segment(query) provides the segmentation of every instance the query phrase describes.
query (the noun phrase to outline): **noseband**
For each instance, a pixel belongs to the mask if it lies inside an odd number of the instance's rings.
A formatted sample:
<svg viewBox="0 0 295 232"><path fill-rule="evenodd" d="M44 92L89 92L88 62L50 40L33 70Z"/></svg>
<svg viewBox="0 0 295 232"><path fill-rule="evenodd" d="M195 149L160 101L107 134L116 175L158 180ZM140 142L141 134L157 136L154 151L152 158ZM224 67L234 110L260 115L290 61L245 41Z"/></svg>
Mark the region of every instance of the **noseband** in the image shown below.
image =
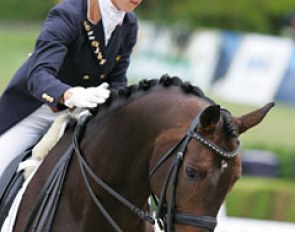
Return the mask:
<svg viewBox="0 0 295 232"><path fill-rule="evenodd" d="M170 232L174 231L174 224L183 224L210 230L213 231L217 224L216 217L199 215L184 213L177 211L176 206L176 193L178 176L179 170L183 162L186 149L188 145L192 138L196 140L204 145L208 148L216 153L221 157L225 159L232 159L236 157L238 153L239 147L233 151L229 152L224 150L217 145L206 139L195 131L199 123L199 114L193 121L185 136L165 154L157 164L151 169L149 177L151 178L164 162L175 153L177 154L173 161L171 163L170 168L165 180L161 192L160 198L159 202L153 194L153 197L157 205L156 220L160 228L166 231ZM170 196L167 202L166 198L168 186L171 181L171 191ZM228 162L222 160L222 166Z"/></svg>

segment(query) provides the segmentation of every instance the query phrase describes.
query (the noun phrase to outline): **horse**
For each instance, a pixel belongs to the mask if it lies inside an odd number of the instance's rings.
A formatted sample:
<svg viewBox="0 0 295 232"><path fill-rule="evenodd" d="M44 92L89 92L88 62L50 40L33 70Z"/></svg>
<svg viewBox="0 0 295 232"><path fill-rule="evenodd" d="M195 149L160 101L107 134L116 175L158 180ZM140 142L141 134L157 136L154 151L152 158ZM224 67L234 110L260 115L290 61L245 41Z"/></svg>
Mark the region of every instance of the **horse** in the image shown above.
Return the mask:
<svg viewBox="0 0 295 232"><path fill-rule="evenodd" d="M110 232L114 231L135 232L151 231L145 225L157 223L166 232L213 232L216 225L216 216L227 194L241 175L241 167L239 135L260 123L275 103L270 103L254 111L239 117L232 116L228 110L222 108L204 94L201 89L177 78L164 75L159 79L143 80L138 83L112 92L111 96L106 103L91 111L92 116L81 119L78 125L71 124L59 142L49 153L30 182L21 202L14 228L15 232L29 231L88 232L97 231ZM155 200L157 211L155 216L149 212L147 200L151 194Z"/></svg>

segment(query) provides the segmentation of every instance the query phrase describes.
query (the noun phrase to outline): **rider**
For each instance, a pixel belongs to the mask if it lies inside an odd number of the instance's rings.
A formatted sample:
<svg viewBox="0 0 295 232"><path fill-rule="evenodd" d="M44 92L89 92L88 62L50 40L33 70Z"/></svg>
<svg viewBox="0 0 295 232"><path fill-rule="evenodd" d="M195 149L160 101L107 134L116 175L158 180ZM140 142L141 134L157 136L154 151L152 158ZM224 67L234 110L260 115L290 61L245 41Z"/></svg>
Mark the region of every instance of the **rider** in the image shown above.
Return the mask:
<svg viewBox="0 0 295 232"><path fill-rule="evenodd" d="M46 131L56 116L62 112L77 107L95 107L99 104L104 103L110 94L109 87L114 89L127 84L126 72L129 65L129 58L137 38L137 18L132 11L140 4L141 0L65 0L50 11L37 40L34 52L15 74L0 98L0 177L10 162L16 157L35 144Z"/></svg>

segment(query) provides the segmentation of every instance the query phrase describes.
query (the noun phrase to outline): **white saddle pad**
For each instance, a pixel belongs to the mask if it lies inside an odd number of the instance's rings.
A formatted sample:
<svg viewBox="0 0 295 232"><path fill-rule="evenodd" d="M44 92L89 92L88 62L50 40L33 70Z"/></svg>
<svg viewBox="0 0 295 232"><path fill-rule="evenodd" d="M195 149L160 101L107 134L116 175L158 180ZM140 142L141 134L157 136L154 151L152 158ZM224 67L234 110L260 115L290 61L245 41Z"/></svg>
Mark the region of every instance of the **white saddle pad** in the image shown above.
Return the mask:
<svg viewBox="0 0 295 232"><path fill-rule="evenodd" d="M17 172L23 171L25 177L25 181L22 186L13 202L10 210L7 217L4 222L1 228L1 232L13 232L14 225L19 207L24 193L30 181L36 172L38 168L51 149L55 146L64 133L66 127L68 123L72 117L72 114L66 113L58 116L53 123L46 134L43 137L37 145L33 148L32 153L32 157L25 161L19 164Z"/></svg>

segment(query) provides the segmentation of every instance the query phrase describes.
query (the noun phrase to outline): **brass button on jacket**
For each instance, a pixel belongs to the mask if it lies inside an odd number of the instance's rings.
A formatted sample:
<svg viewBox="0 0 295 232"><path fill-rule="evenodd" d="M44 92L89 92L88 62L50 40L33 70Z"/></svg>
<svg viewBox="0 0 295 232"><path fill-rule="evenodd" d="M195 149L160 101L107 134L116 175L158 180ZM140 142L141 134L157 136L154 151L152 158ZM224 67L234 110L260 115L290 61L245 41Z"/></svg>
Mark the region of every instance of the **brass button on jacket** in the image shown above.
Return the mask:
<svg viewBox="0 0 295 232"><path fill-rule="evenodd" d="M89 75L85 75L81 78L83 78L83 80L89 80L90 78L90 76Z"/></svg>
<svg viewBox="0 0 295 232"><path fill-rule="evenodd" d="M53 103L54 102L54 98L45 93L43 93L42 96L42 98L46 101L50 103Z"/></svg>

